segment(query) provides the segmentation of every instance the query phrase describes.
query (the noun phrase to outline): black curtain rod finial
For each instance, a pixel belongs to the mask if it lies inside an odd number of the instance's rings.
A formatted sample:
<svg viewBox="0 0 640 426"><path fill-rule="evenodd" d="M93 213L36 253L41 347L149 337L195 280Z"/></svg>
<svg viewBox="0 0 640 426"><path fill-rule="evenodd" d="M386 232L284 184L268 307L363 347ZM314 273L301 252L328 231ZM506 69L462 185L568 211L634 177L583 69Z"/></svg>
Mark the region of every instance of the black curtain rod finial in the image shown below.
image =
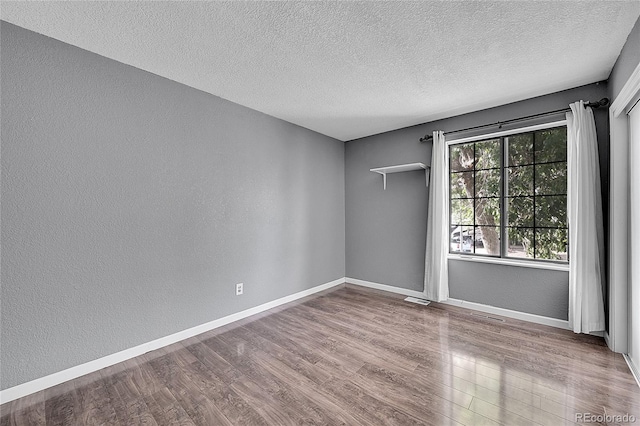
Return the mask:
<svg viewBox="0 0 640 426"><path fill-rule="evenodd" d="M605 97L598 101L593 102L589 102L584 105L587 106L594 108L607 107L608 107L610 102L609 98L607 98Z"/></svg>

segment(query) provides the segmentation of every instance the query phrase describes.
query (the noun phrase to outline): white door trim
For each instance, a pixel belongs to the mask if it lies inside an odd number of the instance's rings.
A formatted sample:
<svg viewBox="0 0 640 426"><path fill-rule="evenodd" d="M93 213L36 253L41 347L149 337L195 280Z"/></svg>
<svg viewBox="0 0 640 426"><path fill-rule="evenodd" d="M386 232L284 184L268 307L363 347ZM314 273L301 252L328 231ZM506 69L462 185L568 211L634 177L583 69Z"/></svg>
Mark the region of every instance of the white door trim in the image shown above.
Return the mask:
<svg viewBox="0 0 640 426"><path fill-rule="evenodd" d="M627 112L640 94L640 64L638 64L609 109L610 135L610 193L609 216L610 229L609 238L609 337L608 341L610 349L615 352L626 353L628 349L628 290L629 262L628 255L629 243L628 239L629 225L629 141Z"/></svg>

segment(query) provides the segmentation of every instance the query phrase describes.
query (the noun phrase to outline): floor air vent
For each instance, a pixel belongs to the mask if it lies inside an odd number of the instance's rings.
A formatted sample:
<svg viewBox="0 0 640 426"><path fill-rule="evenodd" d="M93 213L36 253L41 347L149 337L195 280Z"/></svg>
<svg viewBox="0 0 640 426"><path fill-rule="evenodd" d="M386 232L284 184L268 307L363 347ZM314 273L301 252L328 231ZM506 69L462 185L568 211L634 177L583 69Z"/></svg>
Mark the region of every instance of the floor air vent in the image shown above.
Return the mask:
<svg viewBox="0 0 640 426"><path fill-rule="evenodd" d="M483 314L476 313L472 313L469 315L481 317L488 319L495 320L493 321L505 322L505 320L500 318L493 317Z"/></svg>
<svg viewBox="0 0 640 426"><path fill-rule="evenodd" d="M425 305L425 306L430 304L430 301L425 299L422 299L414 297L408 297L404 299L406 301L423 305Z"/></svg>

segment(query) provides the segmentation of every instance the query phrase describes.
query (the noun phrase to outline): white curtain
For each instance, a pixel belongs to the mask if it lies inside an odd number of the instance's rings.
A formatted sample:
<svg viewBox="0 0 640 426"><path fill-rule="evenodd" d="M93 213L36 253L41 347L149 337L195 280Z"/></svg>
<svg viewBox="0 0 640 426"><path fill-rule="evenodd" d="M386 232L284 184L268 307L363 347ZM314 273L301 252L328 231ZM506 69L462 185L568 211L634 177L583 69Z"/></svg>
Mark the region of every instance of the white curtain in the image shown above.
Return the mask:
<svg viewBox="0 0 640 426"><path fill-rule="evenodd" d="M570 105L572 111L567 113L568 175L569 254L570 258L569 273L569 323L575 333L585 333L604 330L605 322L602 286L604 274L604 239L598 150L595 124L592 110L581 101Z"/></svg>
<svg viewBox="0 0 640 426"><path fill-rule="evenodd" d="M425 298L434 301L442 301L447 300L449 295L448 274L448 265L447 258L449 242L449 216L447 150L445 138L442 131L433 132L433 144L431 162L431 180L429 191L425 270Z"/></svg>

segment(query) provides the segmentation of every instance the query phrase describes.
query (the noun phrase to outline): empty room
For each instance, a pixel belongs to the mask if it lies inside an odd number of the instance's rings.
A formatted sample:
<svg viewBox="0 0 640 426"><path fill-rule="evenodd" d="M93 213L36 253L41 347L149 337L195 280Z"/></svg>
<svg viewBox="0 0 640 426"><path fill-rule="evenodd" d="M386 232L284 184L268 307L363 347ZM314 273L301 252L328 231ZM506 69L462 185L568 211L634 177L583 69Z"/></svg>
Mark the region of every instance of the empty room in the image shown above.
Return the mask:
<svg viewBox="0 0 640 426"><path fill-rule="evenodd" d="M0 5L1 258L0 279L0 425L551 425L640 423L640 79L640 0L618 1L71 1L2 1Z"/></svg>

